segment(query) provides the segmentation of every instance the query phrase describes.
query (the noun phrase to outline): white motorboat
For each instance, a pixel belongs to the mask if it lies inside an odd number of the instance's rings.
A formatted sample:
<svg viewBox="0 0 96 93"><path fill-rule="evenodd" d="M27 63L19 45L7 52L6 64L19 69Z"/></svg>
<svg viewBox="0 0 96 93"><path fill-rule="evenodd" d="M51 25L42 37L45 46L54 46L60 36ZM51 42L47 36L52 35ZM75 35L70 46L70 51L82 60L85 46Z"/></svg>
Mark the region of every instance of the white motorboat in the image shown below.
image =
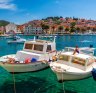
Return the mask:
<svg viewBox="0 0 96 93"><path fill-rule="evenodd" d="M52 41L40 40L35 40L35 39L32 41L27 41L24 43L24 47L22 51L18 51L16 54L12 55L13 54L9 55L8 55L0 57L0 65L9 72L14 72L14 73L18 72L22 72L37 71L43 69L49 66L48 63L51 59L52 56L56 55L56 49L55 38L53 42Z"/></svg>
<svg viewBox="0 0 96 93"><path fill-rule="evenodd" d="M94 55L95 48L91 47L79 47L78 50L79 48L79 52L85 54L90 55ZM74 52L74 51L76 47L65 47L63 51L67 52L68 51Z"/></svg>
<svg viewBox="0 0 96 93"><path fill-rule="evenodd" d="M90 77L91 75L92 77L92 72L93 68L96 68L96 64L94 56L87 55L82 53L77 53L73 54L73 52L68 51L66 52L61 52L57 61L53 62L50 63L50 66L53 72L57 75L58 81L62 82L68 80L78 80ZM96 74L95 75L96 77Z"/></svg>
<svg viewBox="0 0 96 93"><path fill-rule="evenodd" d="M10 43L23 43L27 40L18 36L16 36L13 38L14 39L7 42Z"/></svg>

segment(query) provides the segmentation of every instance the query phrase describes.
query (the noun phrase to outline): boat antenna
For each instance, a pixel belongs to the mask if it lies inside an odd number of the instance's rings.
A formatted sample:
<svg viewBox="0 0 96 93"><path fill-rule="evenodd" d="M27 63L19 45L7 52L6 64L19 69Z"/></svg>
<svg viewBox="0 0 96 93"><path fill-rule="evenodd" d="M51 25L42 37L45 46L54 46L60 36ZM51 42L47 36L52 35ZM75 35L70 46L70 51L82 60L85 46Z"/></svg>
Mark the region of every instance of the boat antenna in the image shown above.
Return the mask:
<svg viewBox="0 0 96 93"><path fill-rule="evenodd" d="M34 42L36 39L34 35L34 37Z"/></svg>

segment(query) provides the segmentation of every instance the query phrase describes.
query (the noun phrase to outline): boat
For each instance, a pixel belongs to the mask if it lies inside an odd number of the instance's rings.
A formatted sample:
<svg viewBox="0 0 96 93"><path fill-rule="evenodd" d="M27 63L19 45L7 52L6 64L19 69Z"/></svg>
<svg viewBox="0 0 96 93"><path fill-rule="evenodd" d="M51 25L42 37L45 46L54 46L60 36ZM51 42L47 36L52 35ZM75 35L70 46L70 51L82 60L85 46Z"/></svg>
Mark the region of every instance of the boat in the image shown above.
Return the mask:
<svg viewBox="0 0 96 93"><path fill-rule="evenodd" d="M84 41L79 41L84 43L89 42L93 42L88 40L82 40Z"/></svg>
<svg viewBox="0 0 96 93"><path fill-rule="evenodd" d="M96 58L93 56L82 53L77 53L77 52L75 53L71 51L65 51L67 52L63 51L65 52L61 52L58 58L58 60L50 63L50 66L52 70L56 75L59 82L67 81L68 79L68 81L71 80L79 80L87 78L93 75L92 74L93 68L95 68L95 77L96 75L96 64L95 60Z"/></svg>
<svg viewBox="0 0 96 93"><path fill-rule="evenodd" d="M86 54L89 55L94 55L95 48L93 48L93 45L88 46L90 47L80 47L78 48L80 53ZM74 47L66 47L62 50L63 52L66 51L64 52L70 51L74 52L75 48L78 47L78 46Z"/></svg>
<svg viewBox="0 0 96 93"><path fill-rule="evenodd" d="M49 67L49 63L51 59L50 58L56 54L56 49L55 38L54 41L49 41L43 40L35 39L31 41L26 41L24 44L23 50L19 51L18 50L16 54L13 54L7 55L0 57L0 66L2 67L9 72L13 73L12 72L16 73L23 72L38 71L46 68Z"/></svg>
<svg viewBox="0 0 96 93"><path fill-rule="evenodd" d="M23 43L27 40L18 36L16 36L13 38L14 39L7 42L10 43Z"/></svg>
<svg viewBox="0 0 96 93"><path fill-rule="evenodd" d="M39 38L51 38L55 37L56 38L58 36L54 35L40 35Z"/></svg>

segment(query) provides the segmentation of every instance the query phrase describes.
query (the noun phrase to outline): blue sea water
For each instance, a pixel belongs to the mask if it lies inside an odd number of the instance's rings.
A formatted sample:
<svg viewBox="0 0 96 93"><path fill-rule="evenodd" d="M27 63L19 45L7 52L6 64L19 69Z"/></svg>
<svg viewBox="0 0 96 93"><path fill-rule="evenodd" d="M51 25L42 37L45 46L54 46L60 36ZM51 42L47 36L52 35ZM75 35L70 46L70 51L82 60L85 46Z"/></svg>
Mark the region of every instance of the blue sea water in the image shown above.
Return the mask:
<svg viewBox="0 0 96 93"><path fill-rule="evenodd" d="M44 70L36 72L23 73L17 74L11 74L9 73L1 67L0 68L0 93L64 93L65 90L65 93L96 93L96 81L94 81L92 77L91 77L87 79L75 81L67 81L63 83L59 83L57 80L57 79L56 75L52 72L50 68L48 68ZM94 35L75 36L70 35L66 35L64 36L58 36L56 39L56 46L57 50L65 49L63 48L66 47L73 47L71 46L75 47L77 44L80 47L87 47L91 45L89 44L93 45L94 48L96 48L96 36ZM8 54L13 54L17 52L18 50L22 50L23 46L23 44L8 44L7 41L10 40L3 37L0 37L0 56L2 56ZM28 39L33 39L33 36L19 36ZM14 88L15 86L15 90ZM96 53L95 54L96 56Z"/></svg>

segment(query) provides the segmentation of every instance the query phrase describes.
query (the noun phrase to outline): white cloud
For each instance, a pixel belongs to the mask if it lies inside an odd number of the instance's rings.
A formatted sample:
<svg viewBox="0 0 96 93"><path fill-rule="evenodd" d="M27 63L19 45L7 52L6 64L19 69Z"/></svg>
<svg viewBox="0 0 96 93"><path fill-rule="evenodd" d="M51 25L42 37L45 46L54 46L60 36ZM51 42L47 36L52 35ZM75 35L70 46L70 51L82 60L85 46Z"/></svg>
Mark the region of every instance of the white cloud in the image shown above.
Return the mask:
<svg viewBox="0 0 96 93"><path fill-rule="evenodd" d="M16 10L16 5L13 3L11 2L14 0L0 0L0 9L5 9L12 10Z"/></svg>

